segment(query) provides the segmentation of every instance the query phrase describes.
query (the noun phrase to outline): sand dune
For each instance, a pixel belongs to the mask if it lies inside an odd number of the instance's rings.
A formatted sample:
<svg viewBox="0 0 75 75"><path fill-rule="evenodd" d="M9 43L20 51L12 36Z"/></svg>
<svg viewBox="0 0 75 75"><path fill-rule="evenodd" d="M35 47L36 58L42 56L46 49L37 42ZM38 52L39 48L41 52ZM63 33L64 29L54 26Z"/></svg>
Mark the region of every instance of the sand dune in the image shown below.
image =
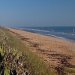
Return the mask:
<svg viewBox="0 0 75 75"><path fill-rule="evenodd" d="M75 65L75 42L65 40L53 37L49 36L46 36L42 35L29 32L20 30L14 29L9 28L9 30L19 36L20 40L21 39L23 43L27 44L32 52L36 53L41 59L42 57L44 61L51 65L55 65L59 64L60 60L61 59L65 57L70 58L68 62L74 65Z"/></svg>

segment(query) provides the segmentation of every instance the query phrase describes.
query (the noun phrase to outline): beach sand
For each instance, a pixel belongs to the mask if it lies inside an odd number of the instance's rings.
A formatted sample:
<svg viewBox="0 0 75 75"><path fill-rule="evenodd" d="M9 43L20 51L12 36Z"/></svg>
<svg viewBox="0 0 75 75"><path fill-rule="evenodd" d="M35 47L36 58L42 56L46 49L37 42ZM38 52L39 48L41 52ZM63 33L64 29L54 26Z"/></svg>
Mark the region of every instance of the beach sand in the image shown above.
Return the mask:
<svg viewBox="0 0 75 75"><path fill-rule="evenodd" d="M22 42L28 46L31 52L32 51L33 52L37 55L42 59L44 60L44 62L48 63L51 67L51 65L55 66L59 64L61 59L63 59L65 56L67 60L68 58L68 62L73 65L75 65L75 42L69 41L65 39L61 39L49 36L46 36L38 34L25 31L14 29L9 28L10 31L15 34L19 36L19 37L22 41Z"/></svg>

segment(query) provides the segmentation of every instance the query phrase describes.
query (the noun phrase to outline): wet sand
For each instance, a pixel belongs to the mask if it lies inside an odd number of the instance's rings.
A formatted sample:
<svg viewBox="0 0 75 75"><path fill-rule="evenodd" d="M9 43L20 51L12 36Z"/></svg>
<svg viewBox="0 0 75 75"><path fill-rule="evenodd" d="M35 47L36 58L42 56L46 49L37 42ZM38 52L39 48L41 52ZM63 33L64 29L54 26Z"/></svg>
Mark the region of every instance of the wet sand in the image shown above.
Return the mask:
<svg viewBox="0 0 75 75"><path fill-rule="evenodd" d="M23 43L27 45L30 49L30 51L34 52L36 54L42 59L43 59L45 63L46 62L50 65L51 65L55 66L59 64L61 59L65 57L66 57L66 60L68 57L68 62L73 65L75 65L75 42L68 41L66 40L53 37L49 36L46 36L38 34L25 31L14 29L9 28L10 31L15 34L19 36L20 40L21 39Z"/></svg>

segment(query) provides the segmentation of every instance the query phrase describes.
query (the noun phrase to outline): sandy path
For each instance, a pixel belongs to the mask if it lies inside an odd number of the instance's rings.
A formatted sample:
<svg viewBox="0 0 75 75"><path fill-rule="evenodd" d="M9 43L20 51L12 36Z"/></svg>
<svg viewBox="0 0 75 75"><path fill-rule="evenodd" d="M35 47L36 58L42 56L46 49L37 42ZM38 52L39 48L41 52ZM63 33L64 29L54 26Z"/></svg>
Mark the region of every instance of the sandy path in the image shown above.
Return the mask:
<svg viewBox="0 0 75 75"><path fill-rule="evenodd" d="M72 59L69 61L71 64L75 65L75 42L68 41L66 40L60 39L53 37L46 36L42 35L29 32L15 29L8 29L11 31L19 35L21 39L24 43L27 43L30 47L32 49L29 49L33 52L34 52L39 56L44 59L44 61L49 63L51 65L57 65L59 63L59 59L60 59L65 56L69 56L70 58L70 55Z"/></svg>

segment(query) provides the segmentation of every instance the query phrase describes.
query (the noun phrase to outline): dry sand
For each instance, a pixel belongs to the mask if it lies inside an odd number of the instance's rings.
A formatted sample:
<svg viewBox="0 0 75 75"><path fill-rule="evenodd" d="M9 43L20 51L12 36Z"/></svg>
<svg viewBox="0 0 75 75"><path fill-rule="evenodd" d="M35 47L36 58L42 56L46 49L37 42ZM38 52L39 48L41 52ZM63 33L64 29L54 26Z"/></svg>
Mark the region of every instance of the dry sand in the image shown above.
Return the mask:
<svg viewBox="0 0 75 75"><path fill-rule="evenodd" d="M46 36L42 35L29 32L20 30L14 29L9 28L10 31L18 35L20 39L21 39L23 43L27 44L32 52L36 53L41 59L42 57L44 61L51 65L54 65L55 66L60 63L60 59L64 58L62 57L68 57L72 59L68 60L70 61L68 62L74 65L75 65L75 42L69 41L64 39L54 38L56 37Z"/></svg>

